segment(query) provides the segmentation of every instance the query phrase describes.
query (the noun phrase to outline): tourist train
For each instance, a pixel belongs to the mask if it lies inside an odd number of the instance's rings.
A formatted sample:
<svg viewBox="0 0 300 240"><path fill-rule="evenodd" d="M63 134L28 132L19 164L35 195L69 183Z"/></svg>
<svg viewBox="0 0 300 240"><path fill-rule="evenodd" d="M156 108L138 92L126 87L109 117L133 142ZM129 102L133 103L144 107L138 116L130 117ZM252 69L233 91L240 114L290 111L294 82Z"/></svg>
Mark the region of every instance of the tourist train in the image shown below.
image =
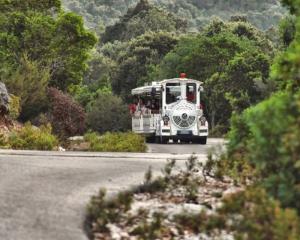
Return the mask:
<svg viewBox="0 0 300 240"><path fill-rule="evenodd" d="M130 110L132 117L132 129L135 133L145 135L147 142L168 143L170 139L174 142L190 142L202 144L206 144L209 131L208 123L203 111L203 102L201 101L201 97L203 90L202 82L187 78L185 74L181 74L179 78L169 79L158 82L154 82L150 85L137 88L132 90L133 102L130 106Z"/></svg>

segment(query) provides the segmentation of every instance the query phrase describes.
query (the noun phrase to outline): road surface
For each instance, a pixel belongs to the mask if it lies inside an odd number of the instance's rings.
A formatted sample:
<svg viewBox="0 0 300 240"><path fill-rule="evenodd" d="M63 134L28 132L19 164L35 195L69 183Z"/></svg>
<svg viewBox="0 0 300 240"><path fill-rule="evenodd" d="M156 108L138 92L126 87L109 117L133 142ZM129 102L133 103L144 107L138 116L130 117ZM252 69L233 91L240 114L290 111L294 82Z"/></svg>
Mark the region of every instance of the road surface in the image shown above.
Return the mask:
<svg viewBox="0 0 300 240"><path fill-rule="evenodd" d="M149 153L145 154L105 153L69 153L51 152L17 151L0 150L0 239L9 240L87 240L82 227L86 205L91 196L97 193L100 187L105 187L112 194L142 182L145 171L151 166L157 173L163 167L167 158L176 158L180 160L184 160L193 152L197 153L200 160L205 161L208 147L197 145L170 145L149 145ZM222 141L211 139L208 146L215 146ZM177 161L182 165L185 161Z"/></svg>
<svg viewBox="0 0 300 240"><path fill-rule="evenodd" d="M162 153L183 154L193 154L191 153L200 154L205 154L211 149L224 144L224 139L212 138L208 140L207 145L191 144L175 144L171 143L167 144L148 144L148 152L153 153Z"/></svg>

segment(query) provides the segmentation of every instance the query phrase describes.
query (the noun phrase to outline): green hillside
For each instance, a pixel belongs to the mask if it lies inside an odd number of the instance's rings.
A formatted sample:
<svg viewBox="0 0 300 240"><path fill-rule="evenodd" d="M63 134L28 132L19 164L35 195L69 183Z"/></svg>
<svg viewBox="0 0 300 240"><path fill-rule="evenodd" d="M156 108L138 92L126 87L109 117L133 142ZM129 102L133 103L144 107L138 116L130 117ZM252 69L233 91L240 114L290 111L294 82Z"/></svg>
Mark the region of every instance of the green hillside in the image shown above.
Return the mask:
<svg viewBox="0 0 300 240"><path fill-rule="evenodd" d="M265 30L273 26L277 26L279 19L284 15L286 11L280 4L280 0L267 0L263 1L259 0L184 0L149 0L150 3L153 3L174 13L179 17L188 20L190 30L196 30L205 25L210 21L210 19L217 16L225 20L229 19L233 15L242 14L247 16L249 21L258 27ZM98 25L104 24L105 26L114 24L120 16L122 16L127 12L128 8L132 8L137 4L138 0L63 0L64 8L78 13L84 17L88 26L96 29Z"/></svg>

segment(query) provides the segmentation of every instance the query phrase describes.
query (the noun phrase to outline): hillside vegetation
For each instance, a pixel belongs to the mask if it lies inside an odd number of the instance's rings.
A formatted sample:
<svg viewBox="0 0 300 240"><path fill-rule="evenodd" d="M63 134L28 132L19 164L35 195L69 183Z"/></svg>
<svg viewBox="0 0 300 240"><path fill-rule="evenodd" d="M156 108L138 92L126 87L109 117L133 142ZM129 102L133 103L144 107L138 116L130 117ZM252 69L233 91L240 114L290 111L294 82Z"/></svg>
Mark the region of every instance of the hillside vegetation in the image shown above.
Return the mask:
<svg viewBox="0 0 300 240"><path fill-rule="evenodd" d="M99 103L106 102L114 102L114 96L108 95L103 91L110 91L122 99L125 103L130 103L130 93L132 89L150 82L154 79L163 79L176 77L180 72L186 72L190 78L198 79L205 83L206 95L206 112L210 125L214 129L220 129L216 132L223 134L228 130L230 117L234 108L244 109L263 100L269 94L271 85L269 78L269 68L276 53L277 43L273 43L266 34L248 21L242 16L236 16L227 21L215 19L208 24L197 34L188 33L186 22L166 10L162 10L146 1L142 0L135 7L131 9L113 25L107 27L100 35L100 42L89 64L89 69L84 80L84 86L74 89L73 94L78 101L84 105L87 111L89 127L95 131L116 130L115 124L108 124L115 122L107 113L109 109ZM126 116L120 108L114 110L121 116ZM126 129L126 121L122 121L121 129ZM114 104L104 104L110 107ZM110 126L108 130L104 125Z"/></svg>
<svg viewBox="0 0 300 240"><path fill-rule="evenodd" d="M280 0L267 0L265 1L257 0L186 0L150 0L149 2L176 14L178 17L188 20L189 30L197 30L209 22L213 17L217 16L227 21L232 15L243 14L247 16L251 23L264 30L277 25L281 17L285 14L285 10L280 4ZM112 25L122 16L126 13L128 9L134 7L138 2L138 0L125 0L121 1L117 0L63 0L63 6L67 9L78 13L84 17L88 26L94 28L98 28L100 24L105 26Z"/></svg>
<svg viewBox="0 0 300 240"><path fill-rule="evenodd" d="M0 27L0 57L2 64L0 68L0 78L7 86L10 93L18 97L20 104L20 116L14 117L23 122L30 121L38 125L51 123L54 133L62 138L84 133L88 129L102 133L111 132L126 131L130 129L130 118L127 105L131 102L130 91L134 88L156 80L175 77L181 72L186 72L190 78L194 78L204 82L206 91L205 102L205 112L213 131L223 135L228 131L233 110L241 111L266 99L273 90L274 83L270 81L269 70L277 54L289 45L295 35L295 18L290 16L281 22L279 32L276 27L274 31L265 32L254 25L249 14L258 13L270 22L284 11L277 1L271 0L266 2L250 1L241 3L237 1L220 2L194 1L150 1L145 0L135 1L93 1L80 1L64 3L84 16L90 22L96 20L92 16L80 11L89 4L88 10L95 16L110 19L110 27L98 28L97 37L80 16L72 12L66 12L60 0L46 1L29 0L25 2L0 0ZM197 22L198 15L190 10L209 9L204 13L213 16L209 11L228 13L229 21L217 18L207 23L201 21ZM202 29L197 33L189 33L193 24ZM248 12L248 19L238 13ZM192 17L181 18L179 12L189 17L188 12ZM273 9L272 15L264 13ZM113 14L107 13L118 8ZM113 19L121 14L117 21Z"/></svg>

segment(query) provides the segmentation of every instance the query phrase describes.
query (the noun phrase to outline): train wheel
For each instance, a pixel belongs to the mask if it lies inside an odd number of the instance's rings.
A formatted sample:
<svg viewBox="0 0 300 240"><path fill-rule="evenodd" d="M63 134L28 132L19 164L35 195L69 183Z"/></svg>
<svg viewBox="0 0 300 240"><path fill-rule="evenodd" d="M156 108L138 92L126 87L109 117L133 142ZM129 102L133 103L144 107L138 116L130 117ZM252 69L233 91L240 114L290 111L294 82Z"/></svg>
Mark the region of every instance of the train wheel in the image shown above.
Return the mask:
<svg viewBox="0 0 300 240"><path fill-rule="evenodd" d="M161 142L161 141L160 137L156 136L155 139L155 143L160 144Z"/></svg>
<svg viewBox="0 0 300 240"><path fill-rule="evenodd" d="M207 137L203 137L199 139L199 143L202 145L206 145L207 143Z"/></svg>
<svg viewBox="0 0 300 240"><path fill-rule="evenodd" d="M156 141L156 140L155 136L148 136L150 137L146 137L146 143L155 143Z"/></svg>
<svg viewBox="0 0 300 240"><path fill-rule="evenodd" d="M159 144L167 144L169 142L169 138L164 137L160 137L158 136L157 135L156 140L155 142Z"/></svg>

